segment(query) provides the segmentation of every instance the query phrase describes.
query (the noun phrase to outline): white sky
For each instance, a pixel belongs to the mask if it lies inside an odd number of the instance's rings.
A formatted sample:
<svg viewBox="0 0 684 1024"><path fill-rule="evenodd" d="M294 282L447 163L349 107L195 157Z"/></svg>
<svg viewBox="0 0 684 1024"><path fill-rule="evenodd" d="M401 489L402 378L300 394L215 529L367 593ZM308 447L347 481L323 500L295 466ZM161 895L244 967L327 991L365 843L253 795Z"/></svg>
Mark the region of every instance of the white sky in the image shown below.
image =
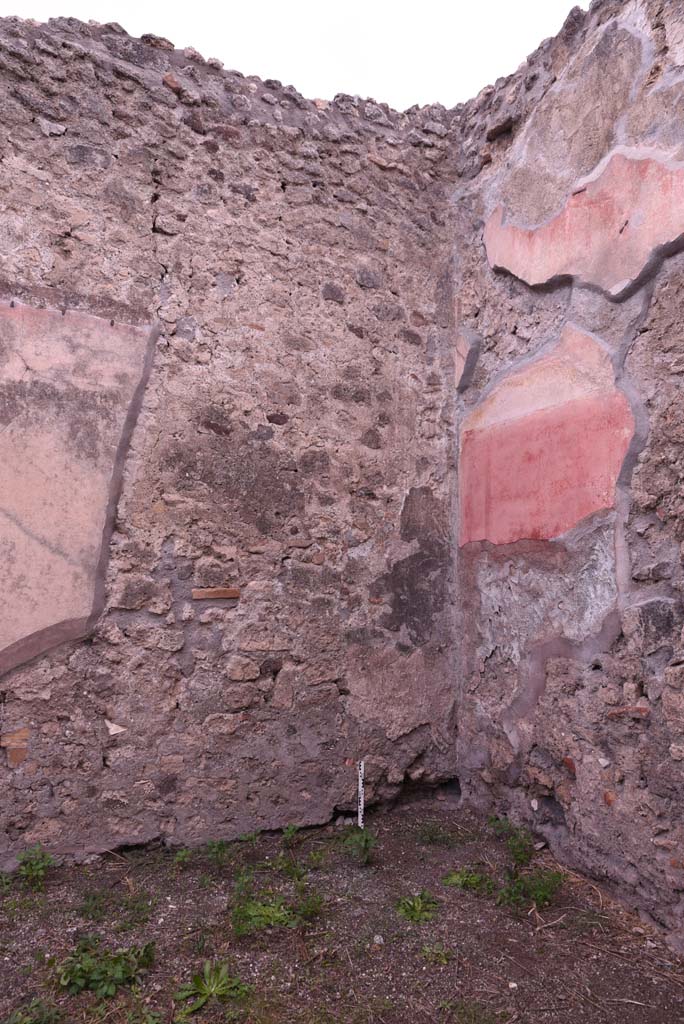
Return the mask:
<svg viewBox="0 0 684 1024"><path fill-rule="evenodd" d="M61 15L100 22L117 21L134 37L149 32L169 38L176 47L192 46L206 58L217 57L228 68L294 85L305 97L331 99L337 91L370 97L401 110L413 105L440 102L448 107L476 95L482 87L515 70L545 37L556 34L573 5L572 0L417 0L263 0L165 0L1 0L0 14L42 20ZM577 5L586 8L589 0L577 0Z"/></svg>

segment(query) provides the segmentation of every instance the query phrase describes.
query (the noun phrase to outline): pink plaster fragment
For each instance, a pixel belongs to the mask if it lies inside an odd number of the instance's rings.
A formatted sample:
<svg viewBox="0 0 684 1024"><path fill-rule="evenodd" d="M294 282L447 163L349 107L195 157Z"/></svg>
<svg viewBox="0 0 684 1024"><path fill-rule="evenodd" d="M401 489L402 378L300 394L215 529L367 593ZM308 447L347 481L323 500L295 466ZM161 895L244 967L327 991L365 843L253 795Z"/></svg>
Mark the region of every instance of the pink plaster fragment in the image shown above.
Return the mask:
<svg viewBox="0 0 684 1024"><path fill-rule="evenodd" d="M570 529L588 515L614 506L616 481L634 431L634 419L626 397L614 384L607 353L594 339L569 325L554 350L506 379L470 415L463 425L460 454L460 544L486 540L498 545L524 539L549 539Z"/></svg>
<svg viewBox="0 0 684 1024"><path fill-rule="evenodd" d="M560 213L545 223L530 228L504 222L504 212L501 205L492 213L485 228L484 240L489 262L494 269L505 269L530 285L539 285L561 276L568 276L583 284L597 286L612 296L618 296L638 278L658 248L676 242L684 232L684 165L669 162L663 155L648 151L619 149L603 162L591 178L580 182Z"/></svg>
<svg viewBox="0 0 684 1024"><path fill-rule="evenodd" d="M135 422L154 338L151 328L125 325L76 311L36 308L18 303L0 302L0 581L2 585L0 624L0 675L60 643L86 635L103 602L106 559L127 445Z"/></svg>

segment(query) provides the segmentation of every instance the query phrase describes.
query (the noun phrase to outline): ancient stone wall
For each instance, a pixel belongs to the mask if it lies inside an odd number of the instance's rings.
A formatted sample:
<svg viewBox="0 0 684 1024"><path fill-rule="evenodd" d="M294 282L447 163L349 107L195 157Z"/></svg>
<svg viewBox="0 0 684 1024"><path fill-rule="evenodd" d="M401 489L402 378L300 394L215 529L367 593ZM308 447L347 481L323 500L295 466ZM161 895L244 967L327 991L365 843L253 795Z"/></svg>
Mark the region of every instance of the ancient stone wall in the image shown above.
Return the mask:
<svg viewBox="0 0 684 1024"><path fill-rule="evenodd" d="M545 834L561 857L618 888L622 895L674 930L674 941L682 943L684 872L683 790L684 650L682 643L682 543L684 539L683 312L680 299L684 237L684 137L680 112L684 97L684 9L680 3L597 3L586 18L572 16L545 62L549 86L529 114L519 107L527 86L539 73L538 64L491 94L503 132L492 144L491 159L472 183L457 188L458 237L470 240L455 280L463 329L479 346L479 360L459 403L459 572L464 643L460 647L458 772L466 797L505 808Z"/></svg>
<svg viewBox="0 0 684 1024"><path fill-rule="evenodd" d="M152 839L190 843L260 828L324 821L356 798L355 758L365 756L369 798L393 794L404 779L439 780L455 774L454 571L449 552L454 480L452 247L445 186L438 174L451 114L427 110L410 118L349 97L318 106L278 83L247 79L155 38L135 41L115 26L92 27L64 20L42 27L6 19L1 31L3 256L2 369L3 593L1 707L0 844L4 857L34 841L74 853ZM125 418L136 394L135 426Z"/></svg>
<svg viewBox="0 0 684 1024"><path fill-rule="evenodd" d="M293 88L245 77L153 36L132 40L118 26L0 21L2 256L0 275L0 404L3 495L0 530L5 608L0 629L0 861L32 842L75 855L153 839L190 844L255 829L325 821L355 800L355 759L364 756L370 800L392 797L404 782L459 779L465 799L505 811L537 828L563 858L600 878L661 924L681 932L684 882L684 651L681 634L684 333L680 298L684 243L684 12L675 0L598 0L587 15L579 11L516 72L454 111L437 106L396 113L383 104L342 95L330 103L304 100Z"/></svg>

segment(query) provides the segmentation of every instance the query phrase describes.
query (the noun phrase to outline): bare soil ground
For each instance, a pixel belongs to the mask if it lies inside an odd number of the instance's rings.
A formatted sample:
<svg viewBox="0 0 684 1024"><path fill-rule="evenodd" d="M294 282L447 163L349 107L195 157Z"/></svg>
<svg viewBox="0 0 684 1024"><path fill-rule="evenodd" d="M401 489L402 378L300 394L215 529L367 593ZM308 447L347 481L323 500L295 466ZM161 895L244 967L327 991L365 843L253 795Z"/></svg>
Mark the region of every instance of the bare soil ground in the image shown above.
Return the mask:
<svg viewBox="0 0 684 1024"><path fill-rule="evenodd" d="M674 1024L684 1020L684 967L653 932L608 899L595 884L565 871L555 894L553 873L561 870L545 849L531 850L527 837L457 810L453 802L431 798L409 802L370 817L366 825L376 840L370 864L362 865L344 842L356 829L329 827L214 844L192 853L153 848L108 854L86 865L49 868L42 890L35 891L16 875L0 884L0 1021L4 1024L171 1024L175 1022L263 1024L495 1024ZM107 968L106 951L118 951L154 942L154 960L133 985L123 984L112 997L99 998L90 990L74 995L69 989ZM197 999L176 995L208 961L242 982L221 999L211 998L193 1011ZM101 936L86 958L68 962L83 936ZM534 899L525 894L531 879L542 886ZM504 903L522 890L517 906Z"/></svg>

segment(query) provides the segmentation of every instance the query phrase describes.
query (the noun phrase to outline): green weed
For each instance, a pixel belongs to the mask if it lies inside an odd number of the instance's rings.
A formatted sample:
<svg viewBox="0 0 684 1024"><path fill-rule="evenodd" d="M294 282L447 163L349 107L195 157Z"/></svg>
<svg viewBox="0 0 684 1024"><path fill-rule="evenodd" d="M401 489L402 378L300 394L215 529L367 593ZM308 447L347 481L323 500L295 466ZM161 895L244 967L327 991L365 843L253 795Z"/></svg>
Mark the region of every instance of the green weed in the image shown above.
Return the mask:
<svg viewBox="0 0 684 1024"><path fill-rule="evenodd" d="M17 1009L11 1013L9 1017L4 1020L2 1024L58 1024L63 1020L62 1013L58 1008L45 1003L41 1000L35 999L25 1006Z"/></svg>
<svg viewBox="0 0 684 1024"><path fill-rule="evenodd" d="M242 937L263 930L276 927L292 927L295 923L291 910L282 896L266 892L259 898L242 899L234 904L231 916L231 920L235 936Z"/></svg>
<svg viewBox="0 0 684 1024"><path fill-rule="evenodd" d="M363 866L370 864L373 855L373 851L377 843L377 839L369 829L362 829L355 826L346 837L343 842L343 846L350 856Z"/></svg>
<svg viewBox="0 0 684 1024"><path fill-rule="evenodd" d="M74 996L85 991L92 992L99 998L109 998L115 995L120 988L129 987L137 983L141 975L154 963L154 943L148 943L140 947L133 947L115 952L101 948L101 939L97 936L86 936L79 942L74 953L56 966L58 985Z"/></svg>
<svg viewBox="0 0 684 1024"><path fill-rule="evenodd" d="M242 843L250 844L252 847L256 847L259 837L259 831L253 831L251 832L243 833L238 837L238 841Z"/></svg>
<svg viewBox="0 0 684 1024"><path fill-rule="evenodd" d="M439 902L426 890L422 890L418 895L403 897L397 903L396 908L398 913L407 920L413 923L421 924L430 920L434 917Z"/></svg>
<svg viewBox="0 0 684 1024"><path fill-rule="evenodd" d="M499 1024L501 1019L499 1015L491 1012L480 1004L466 1000L448 1000L440 1005L440 1009L445 1015L450 1024Z"/></svg>
<svg viewBox="0 0 684 1024"><path fill-rule="evenodd" d="M162 1014L154 1011L150 1011L146 1008L142 1007L137 1009L127 1011L126 1016L126 1024L163 1024Z"/></svg>
<svg viewBox="0 0 684 1024"><path fill-rule="evenodd" d="M436 823L425 823L418 829L417 834L419 841L427 845L433 845L449 847L453 845L458 841L453 832Z"/></svg>
<svg viewBox="0 0 684 1024"><path fill-rule="evenodd" d="M293 880L300 881L306 877L306 869L291 855L281 853L273 863L273 869Z"/></svg>
<svg viewBox="0 0 684 1024"><path fill-rule="evenodd" d="M458 870L449 872L441 881L445 886L461 888L460 889L482 895L491 895L494 890L494 883L490 877L477 869L465 867Z"/></svg>
<svg viewBox="0 0 684 1024"><path fill-rule="evenodd" d="M323 850L315 850L310 853L307 859L307 865L310 870L317 870L324 866L326 859L326 852Z"/></svg>
<svg viewBox="0 0 684 1024"><path fill-rule="evenodd" d="M187 848L182 848L175 852L173 859L173 863L175 868L180 870L186 867L190 862L192 858L192 851Z"/></svg>
<svg viewBox="0 0 684 1024"><path fill-rule="evenodd" d="M298 826L291 824L284 828L282 834L283 844L287 849L291 849L295 845L298 838L299 829Z"/></svg>
<svg viewBox="0 0 684 1024"><path fill-rule="evenodd" d="M296 924L301 925L305 925L313 921L321 915L323 907L323 899L321 895L309 889L301 882L297 887L297 899L291 908Z"/></svg>
<svg viewBox="0 0 684 1024"><path fill-rule="evenodd" d="M207 841L204 849L206 857L217 867L223 867L229 858L230 854L230 845L226 840Z"/></svg>
<svg viewBox="0 0 684 1024"><path fill-rule="evenodd" d="M528 830L522 827L515 826L505 818L490 817L489 824L498 838L506 838L506 844L514 865L518 868L527 866L531 861L534 855L534 841Z"/></svg>
<svg viewBox="0 0 684 1024"><path fill-rule="evenodd" d="M173 997L177 1000L193 1000L190 1006L185 1007L178 1020L183 1020L190 1014L195 1013L211 1000L224 1001L228 999L245 999L251 992L251 987L241 982L239 978L230 975L228 966L224 963L205 961L202 972L195 975L189 983L184 986Z"/></svg>
<svg viewBox="0 0 684 1024"><path fill-rule="evenodd" d="M83 918L96 922L101 922L107 915L111 900L109 894L95 891L86 894L82 903L78 910L79 915Z"/></svg>
<svg viewBox="0 0 684 1024"><path fill-rule="evenodd" d="M439 944L422 946L421 955L428 963L444 966L448 964L452 957L452 952L445 947Z"/></svg>
<svg viewBox="0 0 684 1024"><path fill-rule="evenodd" d="M500 905L519 907L529 904L533 904L539 909L548 906L553 900L564 880L564 876L562 872L540 869L527 874L512 875L504 887L500 891L496 901Z"/></svg>
<svg viewBox="0 0 684 1024"><path fill-rule="evenodd" d="M121 932L130 931L149 922L158 898L144 892L128 894L122 898L121 905L125 918L117 925L117 930Z"/></svg>
<svg viewBox="0 0 684 1024"><path fill-rule="evenodd" d="M54 858L38 844L18 854L19 867L17 872L27 886L35 890L43 890L46 876L49 869L57 864Z"/></svg>
<svg viewBox="0 0 684 1024"><path fill-rule="evenodd" d="M305 926L321 914L323 903L322 897L307 887L303 880L296 883L296 899L292 902L287 902L283 896L268 890L258 893L254 892L253 872L243 871L236 880L234 892L235 896L231 917L232 925L236 936L241 937L263 930L278 927L290 927Z"/></svg>

